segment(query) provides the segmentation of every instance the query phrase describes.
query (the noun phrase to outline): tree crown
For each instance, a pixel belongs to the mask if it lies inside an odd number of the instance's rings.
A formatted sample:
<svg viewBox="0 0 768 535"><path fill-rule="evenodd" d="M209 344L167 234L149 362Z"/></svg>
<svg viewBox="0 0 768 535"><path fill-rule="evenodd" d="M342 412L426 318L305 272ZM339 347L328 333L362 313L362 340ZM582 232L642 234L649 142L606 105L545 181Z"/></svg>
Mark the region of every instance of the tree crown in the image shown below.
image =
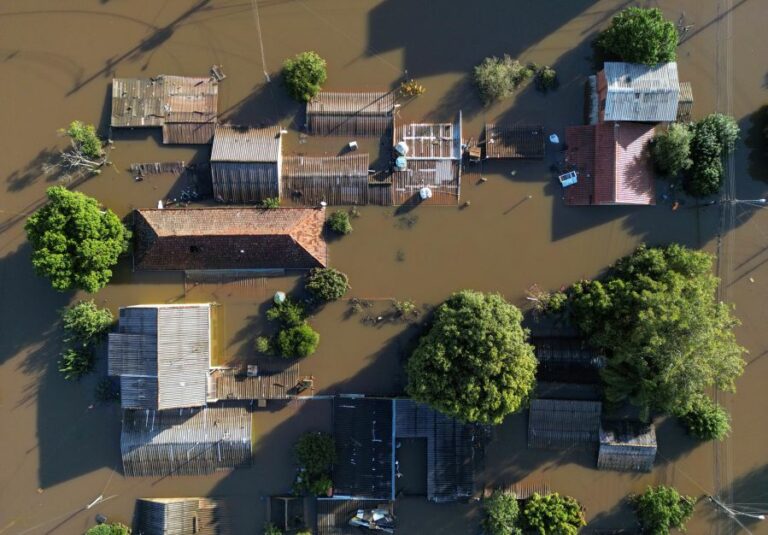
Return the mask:
<svg viewBox="0 0 768 535"><path fill-rule="evenodd" d="M320 92L322 84L326 81L327 77L326 61L315 52L310 51L303 52L285 61L283 67L283 73L288 91L291 96L297 100L304 102L308 102Z"/></svg>
<svg viewBox="0 0 768 535"><path fill-rule="evenodd" d="M651 65L674 61L676 57L676 49L678 41L678 33L674 24L664 18L663 13L657 8L646 9L637 7L628 7L613 18L610 26L599 35L596 43L609 59L617 59L621 61Z"/></svg>

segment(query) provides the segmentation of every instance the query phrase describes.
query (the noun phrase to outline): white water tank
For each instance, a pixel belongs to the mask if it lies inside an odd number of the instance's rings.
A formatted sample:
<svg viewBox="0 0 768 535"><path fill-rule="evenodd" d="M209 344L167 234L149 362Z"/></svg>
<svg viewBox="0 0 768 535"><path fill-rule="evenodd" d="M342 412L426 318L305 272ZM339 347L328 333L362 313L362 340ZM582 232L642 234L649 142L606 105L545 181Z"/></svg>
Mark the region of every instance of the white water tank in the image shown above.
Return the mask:
<svg viewBox="0 0 768 535"><path fill-rule="evenodd" d="M399 141L395 146L394 149L396 153L402 156L404 156L408 154L409 148L407 144L403 141Z"/></svg>
<svg viewBox="0 0 768 535"><path fill-rule="evenodd" d="M431 189L428 187L424 187L420 189L419 193L420 197L422 200L426 200L432 197L433 194Z"/></svg>

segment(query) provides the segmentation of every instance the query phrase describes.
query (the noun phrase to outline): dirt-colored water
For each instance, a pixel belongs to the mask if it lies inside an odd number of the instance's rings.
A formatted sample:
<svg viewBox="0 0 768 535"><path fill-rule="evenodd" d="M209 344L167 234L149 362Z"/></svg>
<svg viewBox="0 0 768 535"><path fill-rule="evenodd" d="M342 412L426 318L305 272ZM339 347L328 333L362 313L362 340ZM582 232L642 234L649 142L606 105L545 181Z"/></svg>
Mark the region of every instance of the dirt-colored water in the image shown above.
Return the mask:
<svg viewBox="0 0 768 535"><path fill-rule="evenodd" d="M31 271L22 220L42 201L45 188L57 179L40 171L62 144L55 131L75 118L107 127L111 76L200 75L216 62L229 76L221 85L219 107L225 120L253 124L278 122L289 128L287 148L309 154L336 153L347 140L299 142L300 108L286 98L275 76L284 57L313 48L329 61L328 90L393 88L406 70L428 88L426 94L401 109L402 119L450 120L462 108L465 136L479 136L484 121L505 119L541 122L562 136L565 125L581 123L584 80L591 70L589 41L616 11L630 2L575 0L461 2L457 0L259 0L257 13L253 2L232 0L6 0L0 4L0 115L3 119L0 216L0 534L83 533L97 512L128 523L136 496L218 495L232 499L239 533L256 533L263 521L264 495L287 491L293 474L289 446L303 430L330 427L330 405L323 401L296 402L257 413L254 467L209 477L123 478L120 467L118 407L92 405L95 376L78 383L66 383L56 370L58 310L81 295L57 294ZM330 245L331 264L350 275L354 295L374 301L374 316L386 311L390 298L410 299L422 306L434 305L459 288L498 291L522 306L526 288L535 283L550 289L594 274L641 242L679 242L716 252L721 210L716 206L671 210L670 202L647 208L565 208L549 171L554 153L543 162L492 164L465 174L461 196L472 203L468 209L424 207L399 215L390 208L364 207L351 235ZM724 445L696 444L671 420L659 425L660 454L655 471L645 476L594 471L593 460L579 455L527 451L525 416L513 416L497 429L477 479L478 487L528 478L580 499L594 527L619 528L630 522L622 497L651 483L670 483L691 494L721 493L731 503L768 503L765 408L768 394L763 385L768 374L765 298L768 286L768 211L737 203L720 248L724 296L735 303L742 323L737 336L750 351L750 363L735 395L725 399L733 415L733 435ZM764 145L756 141L766 102L767 0L665 0L641 3L660 6L675 21L683 12L691 28L679 52L680 78L693 82L696 117L717 110L735 115L744 130L731 170L737 199L765 197L768 174ZM325 307L311 322L321 335L320 350L302 363L303 370L317 377L317 392L397 393L402 387L401 361L419 327L400 323L364 324L341 303ZM185 293L182 274L134 274L125 260L110 285L95 297L109 308L142 303L214 300L222 304L226 358L252 358L251 341L264 329L263 310L275 289L293 290L297 278L265 279L247 287L205 284ZM158 132L115 132L114 168L77 186L123 216L135 207L147 207L187 186L162 175L136 183L126 167L140 161L205 160L209 148L160 147ZM513 99L482 109L467 75L484 56L503 53L556 67L562 85L545 96L526 86ZM398 504L402 533L476 533L479 513L475 505L435 506L412 496ZM689 533L734 533L739 528L701 502ZM100 494L109 499L91 510L83 509ZM768 533L766 526L754 524L752 533ZM256 18L262 30L264 66Z"/></svg>

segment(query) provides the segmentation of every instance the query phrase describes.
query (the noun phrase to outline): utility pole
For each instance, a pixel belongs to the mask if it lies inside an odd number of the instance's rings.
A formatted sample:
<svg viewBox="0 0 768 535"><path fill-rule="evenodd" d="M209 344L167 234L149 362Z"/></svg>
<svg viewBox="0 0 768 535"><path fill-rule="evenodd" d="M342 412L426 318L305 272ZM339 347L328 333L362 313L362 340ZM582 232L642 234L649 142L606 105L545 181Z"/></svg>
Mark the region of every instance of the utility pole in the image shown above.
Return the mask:
<svg viewBox="0 0 768 535"><path fill-rule="evenodd" d="M708 495L707 498L718 508L727 514L732 519L743 529L751 535L750 530L739 520L738 516L758 520L765 520L766 516L764 514L740 511L737 510L732 506L727 505L714 496Z"/></svg>

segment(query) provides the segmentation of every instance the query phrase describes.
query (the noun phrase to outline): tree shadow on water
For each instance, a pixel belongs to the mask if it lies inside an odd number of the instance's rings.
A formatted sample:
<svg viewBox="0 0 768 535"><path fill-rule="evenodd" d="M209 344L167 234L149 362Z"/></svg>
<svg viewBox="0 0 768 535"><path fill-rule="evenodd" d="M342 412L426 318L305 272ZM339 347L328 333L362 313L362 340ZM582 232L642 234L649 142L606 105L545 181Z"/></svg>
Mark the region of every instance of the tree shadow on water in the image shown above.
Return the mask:
<svg viewBox="0 0 768 535"><path fill-rule="evenodd" d="M282 75L277 74L272 77L270 82L256 85L250 93L242 99L219 113L219 122L239 125L262 126L278 125L283 127L292 126L298 130L302 130L304 122L303 113L304 106L294 100L288 95L283 82Z"/></svg>

